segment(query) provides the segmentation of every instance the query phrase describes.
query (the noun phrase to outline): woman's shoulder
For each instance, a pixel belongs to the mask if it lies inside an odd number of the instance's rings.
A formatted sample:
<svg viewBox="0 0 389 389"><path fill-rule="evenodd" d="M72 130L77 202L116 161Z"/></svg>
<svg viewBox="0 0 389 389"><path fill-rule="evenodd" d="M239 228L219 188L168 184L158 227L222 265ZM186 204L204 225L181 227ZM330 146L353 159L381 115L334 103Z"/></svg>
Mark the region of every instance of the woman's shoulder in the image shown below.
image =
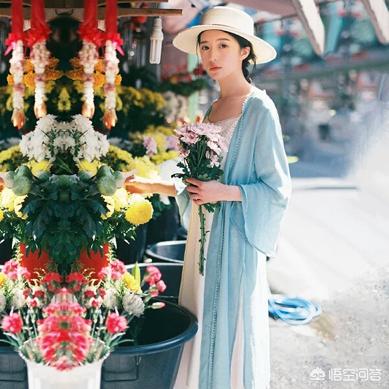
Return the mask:
<svg viewBox="0 0 389 389"><path fill-rule="evenodd" d="M266 90L258 88L259 87L254 87L254 90L247 103L248 107L249 109L249 107L257 113L259 113L258 109L259 110L262 110L267 111L271 113L275 113L277 110L275 105L273 101L269 95L267 94Z"/></svg>

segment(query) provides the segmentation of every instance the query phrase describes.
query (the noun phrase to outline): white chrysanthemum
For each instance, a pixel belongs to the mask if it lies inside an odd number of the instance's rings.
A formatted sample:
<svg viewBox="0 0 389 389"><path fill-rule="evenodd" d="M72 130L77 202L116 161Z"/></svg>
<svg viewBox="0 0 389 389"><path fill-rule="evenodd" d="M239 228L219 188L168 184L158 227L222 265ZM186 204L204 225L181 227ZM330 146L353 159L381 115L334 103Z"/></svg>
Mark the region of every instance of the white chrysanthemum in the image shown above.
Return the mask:
<svg viewBox="0 0 389 389"><path fill-rule="evenodd" d="M123 297L122 303L123 305L123 309L128 313L137 317L140 317L144 312L145 307L144 303L142 299L139 295L133 293L127 292Z"/></svg>
<svg viewBox="0 0 389 389"><path fill-rule="evenodd" d="M5 310L6 306L6 298L2 292L0 292L0 312L3 312Z"/></svg>
<svg viewBox="0 0 389 389"><path fill-rule="evenodd" d="M26 300L23 294L23 290L17 289L15 289L15 292L13 296L12 297L11 304L14 308L19 309L20 309L26 304Z"/></svg>
<svg viewBox="0 0 389 389"><path fill-rule="evenodd" d="M116 290L112 288L108 288L110 289L106 289L106 293L103 300L103 304L106 308L111 309L115 309L113 308L117 307L118 300L117 299Z"/></svg>

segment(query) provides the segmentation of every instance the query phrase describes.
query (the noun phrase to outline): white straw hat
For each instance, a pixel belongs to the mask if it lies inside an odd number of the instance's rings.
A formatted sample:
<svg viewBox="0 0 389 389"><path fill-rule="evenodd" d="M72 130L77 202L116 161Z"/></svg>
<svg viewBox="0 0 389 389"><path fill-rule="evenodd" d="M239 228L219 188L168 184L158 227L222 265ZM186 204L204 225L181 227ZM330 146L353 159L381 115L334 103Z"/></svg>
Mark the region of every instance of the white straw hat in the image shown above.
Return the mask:
<svg viewBox="0 0 389 389"><path fill-rule="evenodd" d="M201 32L209 30L219 30L232 33L240 36L249 41L252 45L257 64L269 62L276 57L276 50L268 43L254 34L254 22L251 16L245 12L235 8L223 6L217 6L208 10L203 16L201 24L184 30L177 34L173 41L174 46L184 52L192 54L197 54L197 37Z"/></svg>

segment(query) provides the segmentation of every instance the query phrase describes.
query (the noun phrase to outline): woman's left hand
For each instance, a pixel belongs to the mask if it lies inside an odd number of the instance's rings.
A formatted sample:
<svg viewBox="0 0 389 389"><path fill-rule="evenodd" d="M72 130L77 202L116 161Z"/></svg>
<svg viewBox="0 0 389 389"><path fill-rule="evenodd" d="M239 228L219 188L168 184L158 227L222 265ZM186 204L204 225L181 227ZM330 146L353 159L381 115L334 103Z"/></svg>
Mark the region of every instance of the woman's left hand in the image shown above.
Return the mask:
<svg viewBox="0 0 389 389"><path fill-rule="evenodd" d="M223 184L215 180L209 181L201 181L193 178L189 178L185 180L189 184L186 189L189 193L190 197L194 203L198 205L202 205L208 203L214 203L223 200L223 193L226 189L226 185Z"/></svg>
<svg viewBox="0 0 389 389"><path fill-rule="evenodd" d="M190 185L186 187L190 197L194 203L198 205L202 205L208 203L214 203L220 201L242 201L241 197L241 193L239 187L234 185L226 185L214 180L210 181L201 181L193 178L185 179Z"/></svg>

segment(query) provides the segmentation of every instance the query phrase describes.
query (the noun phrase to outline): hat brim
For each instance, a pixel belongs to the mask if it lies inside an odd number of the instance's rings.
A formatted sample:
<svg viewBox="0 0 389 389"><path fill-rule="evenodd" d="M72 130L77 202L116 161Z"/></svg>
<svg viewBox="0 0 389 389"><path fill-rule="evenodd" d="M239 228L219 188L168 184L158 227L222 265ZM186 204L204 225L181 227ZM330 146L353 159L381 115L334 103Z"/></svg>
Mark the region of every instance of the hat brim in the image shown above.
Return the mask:
<svg viewBox="0 0 389 389"><path fill-rule="evenodd" d="M241 31L231 27L222 25L200 25L191 27L178 33L173 40L173 45L178 49L186 53L198 55L197 46L197 38L200 33L209 30L219 30L233 33L242 37L249 41L252 45L254 53L256 56L256 64L266 63L274 59L277 54L273 46L262 39L253 35L242 33Z"/></svg>

